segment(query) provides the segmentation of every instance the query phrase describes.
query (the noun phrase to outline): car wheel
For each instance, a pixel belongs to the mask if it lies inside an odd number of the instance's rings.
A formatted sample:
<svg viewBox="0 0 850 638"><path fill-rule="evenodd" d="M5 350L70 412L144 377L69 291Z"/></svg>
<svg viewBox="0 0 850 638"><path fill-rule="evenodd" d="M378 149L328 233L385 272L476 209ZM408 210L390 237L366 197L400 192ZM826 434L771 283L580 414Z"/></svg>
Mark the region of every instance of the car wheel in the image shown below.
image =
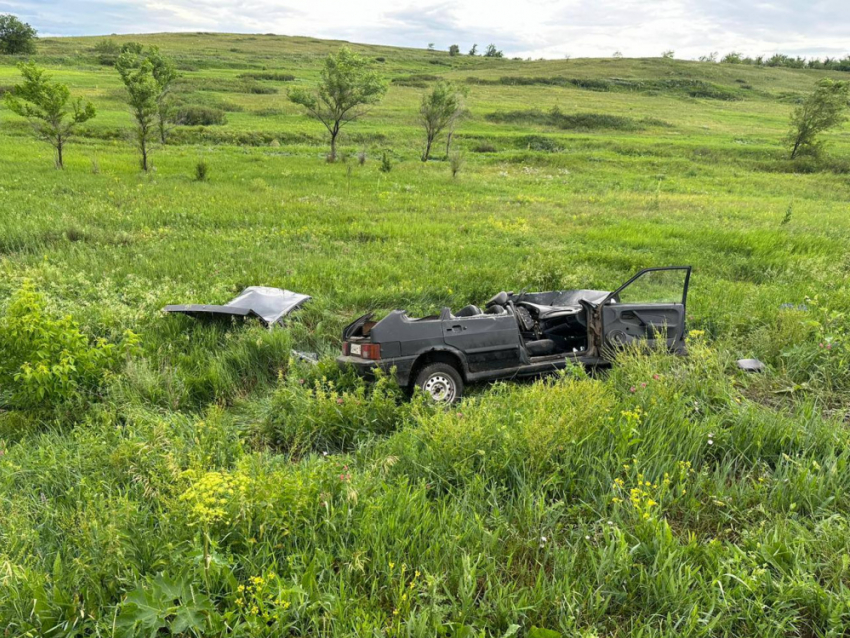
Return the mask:
<svg viewBox="0 0 850 638"><path fill-rule="evenodd" d="M438 403L452 404L462 397L463 389L463 381L461 376L454 366L444 363L434 363L427 366L421 370L417 376L415 384L420 389L432 400Z"/></svg>

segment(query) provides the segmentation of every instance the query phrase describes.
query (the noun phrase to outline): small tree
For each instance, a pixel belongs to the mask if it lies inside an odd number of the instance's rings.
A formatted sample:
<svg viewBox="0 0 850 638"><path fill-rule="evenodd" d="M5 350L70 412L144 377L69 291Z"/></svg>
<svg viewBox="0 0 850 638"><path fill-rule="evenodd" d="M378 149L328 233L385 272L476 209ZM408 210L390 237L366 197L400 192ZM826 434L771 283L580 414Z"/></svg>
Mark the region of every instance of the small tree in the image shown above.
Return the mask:
<svg viewBox="0 0 850 638"><path fill-rule="evenodd" d="M321 70L319 85L312 91L301 88L291 89L288 94L291 101L304 107L310 115L321 122L329 131L331 138L331 149L330 160L335 161L337 156L336 147L338 135L342 127L364 115L367 106L378 102L387 91L387 83L376 71L372 70L368 60L352 52L346 47L342 47L337 53L328 55Z"/></svg>
<svg viewBox="0 0 850 638"><path fill-rule="evenodd" d="M441 132L455 120L463 109L462 92L452 84L444 81L438 81L434 86L431 91L425 94L422 99L419 112L419 118L426 132L426 144L421 161L426 162L429 158L433 142Z"/></svg>
<svg viewBox="0 0 850 638"><path fill-rule="evenodd" d="M469 52L469 56L476 56L477 54L477 49L478 45L477 44L473 44L473 45Z"/></svg>
<svg viewBox="0 0 850 638"><path fill-rule="evenodd" d="M458 45L456 44L451 44L448 50L451 57L454 57L460 55L460 50Z"/></svg>
<svg viewBox="0 0 850 638"><path fill-rule="evenodd" d="M840 125L847 119L845 111L850 99L850 81L835 81L825 77L817 85L814 91L793 112L791 118L791 129L786 140L791 148L791 159L795 159L801 152L816 152L821 147L816 138L820 133Z"/></svg>
<svg viewBox="0 0 850 638"><path fill-rule="evenodd" d="M8 14L4 14L0 16L0 54L18 55L23 54L32 54L36 52L35 41L37 33L35 29L28 24L23 22L13 15Z"/></svg>
<svg viewBox="0 0 850 638"><path fill-rule="evenodd" d="M150 62L153 76L158 86L157 105L157 126L160 142L164 145L167 141L167 136L170 129L169 124L173 111L173 104L171 98L171 89L174 81L179 77L173 62L162 54L157 46L151 46L146 51L141 44L134 42L127 42L122 47L121 64L126 68L139 68L145 60Z"/></svg>
<svg viewBox="0 0 850 638"><path fill-rule="evenodd" d="M154 75L153 63L148 59L139 60L137 54L129 52L121 53L116 63L116 67L128 93L128 101L136 126L134 133L135 142L141 154L141 168L145 171L150 170L150 162L149 158L151 141L156 129L156 122L159 111L158 104L158 98L160 94L160 87Z"/></svg>
<svg viewBox="0 0 850 638"><path fill-rule="evenodd" d="M493 58L499 58L503 57L503 52L497 49L494 44L489 44L485 50L484 57Z"/></svg>
<svg viewBox="0 0 850 638"><path fill-rule="evenodd" d="M153 68L153 74L159 88L159 94L157 98L157 111L160 140L164 145L167 141L168 126L173 110L173 103L171 97L171 89L174 81L179 77L174 63L168 58L162 55L157 47L151 47L147 54L147 58L151 61Z"/></svg>
<svg viewBox="0 0 850 638"><path fill-rule="evenodd" d="M64 168L64 147L73 133L76 126L93 118L96 114L94 106L89 102L83 103L82 98L71 100L69 88L63 84L50 81L44 70L31 63L18 65L24 81L5 96L6 103L11 111L30 120L38 137L49 142L56 151L56 167L60 169Z"/></svg>
<svg viewBox="0 0 850 638"><path fill-rule="evenodd" d="M667 50L662 53L662 58L671 60L674 59L675 52L672 50Z"/></svg>

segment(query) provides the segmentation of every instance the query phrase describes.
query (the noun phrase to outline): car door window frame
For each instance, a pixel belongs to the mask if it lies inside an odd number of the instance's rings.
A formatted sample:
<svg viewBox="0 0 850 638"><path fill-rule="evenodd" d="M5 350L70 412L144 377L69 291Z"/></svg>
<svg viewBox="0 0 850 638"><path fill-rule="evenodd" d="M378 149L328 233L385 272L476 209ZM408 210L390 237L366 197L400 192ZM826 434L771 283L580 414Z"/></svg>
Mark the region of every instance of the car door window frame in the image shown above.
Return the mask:
<svg viewBox="0 0 850 638"><path fill-rule="evenodd" d="M648 273L659 271L671 271L676 270L685 271L685 278L683 286L681 302L673 302L671 303L679 303L686 309L689 284L692 268L691 266L670 266L666 267L657 267L642 269L614 291L610 293L600 305L604 305L609 303L614 299L618 297L621 292L627 288L634 282ZM667 304L671 302L626 302L630 305L651 305L652 303Z"/></svg>

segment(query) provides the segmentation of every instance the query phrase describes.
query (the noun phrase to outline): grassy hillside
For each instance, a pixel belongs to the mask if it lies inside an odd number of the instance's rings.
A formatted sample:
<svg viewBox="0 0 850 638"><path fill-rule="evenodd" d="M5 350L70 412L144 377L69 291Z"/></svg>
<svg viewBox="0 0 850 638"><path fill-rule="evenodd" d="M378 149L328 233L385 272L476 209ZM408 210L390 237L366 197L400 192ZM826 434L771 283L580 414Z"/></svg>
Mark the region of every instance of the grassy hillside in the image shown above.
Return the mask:
<svg viewBox="0 0 850 638"><path fill-rule="evenodd" d="M158 44L183 70L176 98L225 111L225 125L174 128L171 144L154 149L155 172L142 175L126 132L131 124L115 69L99 63L95 37L44 40L35 59L97 106L100 114L67 149L65 171L54 171L49 147L31 138L27 123L0 106L0 505L0 623L10 636L134 635L160 635L617 636L841 636L850 625L849 276L850 127L829 133L829 156L790 162L782 145L792 105L827 72L660 60L493 60L408 49L354 45L394 80L384 101L343 134L348 163L327 164L324 130L286 99L286 87L316 81L322 57L342 43L303 38L210 34L115 37ZM452 411L405 399L391 383L367 386L334 366L342 326L367 310L425 313L482 302L500 290L611 289L643 266L693 264L688 311L691 357L625 355L611 373L591 379L580 370L541 382L478 387ZM208 325L159 313L166 303L222 303L253 283L283 287L315 296L288 328L269 332L254 324ZM466 163L455 180L442 157L423 165L416 111L421 95L438 76L468 85L467 112L455 137ZM769 364L767 373L750 378L735 370L734 359L754 355ZM16 83L15 60L0 60L0 88ZM291 348L321 353L317 368L290 359ZM192 180L199 159L210 165L209 182ZM292 74L293 81L256 79L263 73ZM378 171L383 152L394 161L391 173ZM553 106L571 118L546 119Z"/></svg>

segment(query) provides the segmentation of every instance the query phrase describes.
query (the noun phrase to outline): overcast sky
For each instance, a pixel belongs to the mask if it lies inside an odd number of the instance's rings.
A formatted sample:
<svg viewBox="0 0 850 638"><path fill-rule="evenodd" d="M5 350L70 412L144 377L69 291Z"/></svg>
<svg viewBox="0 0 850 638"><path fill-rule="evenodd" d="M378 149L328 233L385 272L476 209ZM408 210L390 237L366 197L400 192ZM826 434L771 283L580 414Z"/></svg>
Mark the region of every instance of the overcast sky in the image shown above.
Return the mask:
<svg viewBox="0 0 850 638"><path fill-rule="evenodd" d="M399 46L423 47L432 42L441 50L456 42L465 53L474 42L481 48L492 42L511 56L554 58L608 56L619 50L626 56L656 56L665 50L674 50L678 58L693 58L713 52L740 51L749 54L782 53L807 56L842 56L850 54L850 0L515 0L417 0L193 0L0 0L0 12L14 13L37 28L42 35L92 35L178 31L208 31L302 35Z"/></svg>

